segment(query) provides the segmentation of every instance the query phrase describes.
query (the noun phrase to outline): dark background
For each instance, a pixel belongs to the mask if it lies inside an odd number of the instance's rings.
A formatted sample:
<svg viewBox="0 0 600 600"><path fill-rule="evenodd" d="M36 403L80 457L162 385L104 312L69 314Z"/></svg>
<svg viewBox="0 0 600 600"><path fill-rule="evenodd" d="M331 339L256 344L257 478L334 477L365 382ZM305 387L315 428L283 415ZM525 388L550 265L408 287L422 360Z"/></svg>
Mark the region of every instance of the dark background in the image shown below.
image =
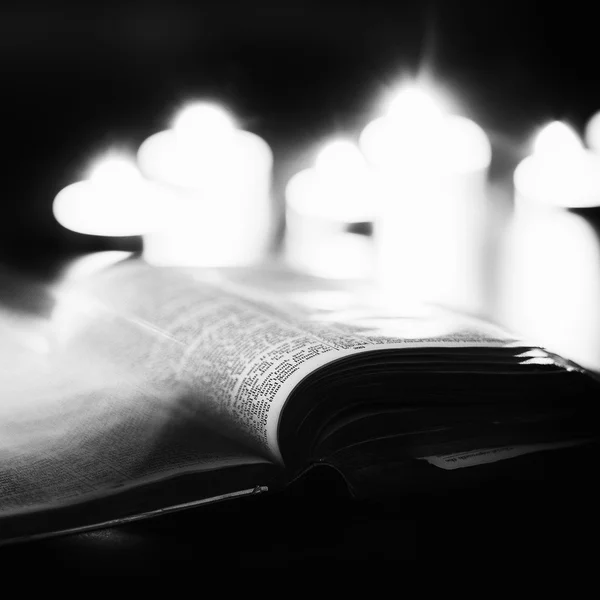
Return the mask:
<svg viewBox="0 0 600 600"><path fill-rule="evenodd" d="M67 233L54 222L51 212L52 199L61 188L79 178L91 159L109 146L120 145L133 151L145 137L165 127L180 104L192 98L214 98L229 106L247 128L265 137L275 152L275 193L280 196L291 169L314 143L337 131L358 132L375 112L384 91L405 75L428 71L457 97L463 113L475 119L493 135L506 136L517 145L527 142L535 128L549 119L564 118L580 129L591 114L600 108L598 24L583 1L552 4L508 0L410 1L309 0L207 1L46 2L38 1L4 2L0 10L0 48L3 166L0 223L0 261L14 263L103 246L102 240Z"/></svg>

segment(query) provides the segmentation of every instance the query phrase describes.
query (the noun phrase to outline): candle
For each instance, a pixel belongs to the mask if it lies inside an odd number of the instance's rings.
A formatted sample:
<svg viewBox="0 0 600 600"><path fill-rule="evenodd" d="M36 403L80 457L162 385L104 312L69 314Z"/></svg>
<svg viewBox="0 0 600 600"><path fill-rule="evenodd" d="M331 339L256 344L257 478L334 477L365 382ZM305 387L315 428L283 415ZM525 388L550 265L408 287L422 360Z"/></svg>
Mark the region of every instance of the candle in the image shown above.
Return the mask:
<svg viewBox="0 0 600 600"><path fill-rule="evenodd" d="M104 236L131 236L143 234L159 227L161 222L163 205L160 193L152 184L144 179L137 168L133 159L124 155L113 153L98 160L91 170L87 178L67 186L58 193L53 202L53 213L58 222L67 229L84 234Z"/></svg>
<svg viewBox="0 0 600 600"><path fill-rule="evenodd" d="M238 128L229 114L221 107L200 101L185 108L177 115L172 128L150 136L138 149L138 162L143 173L170 192L171 207L163 228L144 237L144 256L149 262L157 264L201 265L208 266L246 264L260 261L270 249L274 227L274 217L270 194L272 162L272 153L267 143L257 135Z"/></svg>
<svg viewBox="0 0 600 600"><path fill-rule="evenodd" d="M514 180L516 194L515 207L519 212L555 207L584 208L598 205L600 200L600 158L584 148L583 144L575 132L567 124L555 120L540 131L535 142L533 154L524 159L515 169Z"/></svg>
<svg viewBox="0 0 600 600"><path fill-rule="evenodd" d="M370 171L358 147L349 140L339 139L326 144L318 154L314 166L299 172L291 178L286 188L286 227L284 243L285 260L294 268L317 276L340 279L370 277L373 269L372 245L369 233L372 222L376 191Z"/></svg>
<svg viewBox="0 0 600 600"><path fill-rule="evenodd" d="M563 122L552 122L540 132L535 141L533 153L520 163L514 172L515 208L512 224L506 236L504 263L502 272L504 297L500 318L513 329L537 343L590 367L600 368L600 255L598 239L593 227L577 209L600 206L600 157L585 149L577 134Z"/></svg>
<svg viewBox="0 0 600 600"><path fill-rule="evenodd" d="M448 114L431 95L416 87L408 87L400 91L390 104L387 114L369 123L361 134L360 145L366 157L378 172L387 190L379 206L375 224L374 235L377 251L377 275L382 293L394 304L432 302L480 313L484 307L484 285L486 222L487 217L486 196L487 172L491 157L491 148L487 136L479 126L467 118Z"/></svg>

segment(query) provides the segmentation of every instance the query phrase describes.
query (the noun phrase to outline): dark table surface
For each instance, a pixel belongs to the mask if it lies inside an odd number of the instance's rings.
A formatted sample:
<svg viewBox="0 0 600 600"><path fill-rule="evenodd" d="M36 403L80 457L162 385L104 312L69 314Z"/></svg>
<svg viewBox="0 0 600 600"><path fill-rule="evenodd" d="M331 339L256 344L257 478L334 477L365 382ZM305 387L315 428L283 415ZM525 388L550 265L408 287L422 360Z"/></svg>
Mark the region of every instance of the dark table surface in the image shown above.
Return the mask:
<svg viewBox="0 0 600 600"><path fill-rule="evenodd" d="M327 477L310 477L279 493L242 499L163 516L133 524L85 533L6 546L0 549L0 560L5 572L27 565L29 572L112 575L116 574L151 575L172 574L184 567L197 569L242 568L272 567L287 568L333 561L372 563L413 559L485 560L548 559L559 557L589 558L600 530L598 517L599 495L596 489L597 453L555 452L551 460L537 461L535 469L526 471L510 468L510 459L490 477L474 480L463 488L401 493L384 499L355 499L349 497L340 481Z"/></svg>

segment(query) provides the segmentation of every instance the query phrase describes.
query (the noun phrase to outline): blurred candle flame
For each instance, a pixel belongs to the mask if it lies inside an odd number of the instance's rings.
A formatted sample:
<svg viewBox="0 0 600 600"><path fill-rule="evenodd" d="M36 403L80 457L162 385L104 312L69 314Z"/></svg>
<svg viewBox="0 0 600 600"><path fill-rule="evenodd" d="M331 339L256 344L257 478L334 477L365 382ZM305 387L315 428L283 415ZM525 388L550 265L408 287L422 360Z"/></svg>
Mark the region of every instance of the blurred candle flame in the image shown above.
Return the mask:
<svg viewBox="0 0 600 600"><path fill-rule="evenodd" d="M328 143L321 149L316 158L315 163L315 168L320 177L324 179L344 179L360 176L366 169L366 160L356 145L351 141L344 139L337 139Z"/></svg>
<svg viewBox="0 0 600 600"><path fill-rule="evenodd" d="M137 185L142 179L141 174L132 159L128 157L117 155L109 155L94 164L90 170L88 179L95 184L109 186L118 189L124 185Z"/></svg>
<svg viewBox="0 0 600 600"><path fill-rule="evenodd" d="M55 198L53 204L53 212L56 219L63 227L79 233L104 236L129 236L140 235L159 226L164 207L163 200L158 191L142 177L133 159L125 155L110 153L95 162L90 170L88 179L74 183L62 189Z"/></svg>
<svg viewBox="0 0 600 600"><path fill-rule="evenodd" d="M551 122L539 132L534 141L532 154L519 163L514 174L515 198L515 212L512 224L506 234L501 280L503 299L501 320L520 334L590 368L600 364L600 249L597 233L585 217L569 209L600 206L600 157L585 149L577 133L566 122Z"/></svg>
<svg viewBox="0 0 600 600"><path fill-rule="evenodd" d="M288 262L298 269L323 277L338 279L370 276L372 269L372 254L371 241L368 236L351 232L353 225L372 222L378 192L367 162L356 144L348 139L339 138L330 141L321 148L316 157L314 166L296 173L290 180L286 188L286 227L285 252Z"/></svg>
<svg viewBox="0 0 600 600"><path fill-rule="evenodd" d="M574 154L578 154L583 149L583 145L577 134L572 128L563 122L559 121L554 121L545 126L537 135L534 142L534 153L538 155L553 158L558 156L561 159Z"/></svg>
<svg viewBox="0 0 600 600"><path fill-rule="evenodd" d="M213 153L225 151L231 144L235 142L234 138L237 128L234 120L227 110L216 104L205 102L197 102L188 105L179 111L174 120L172 128L179 144L184 147L189 156L197 161L201 160L218 165L220 161Z"/></svg>
<svg viewBox="0 0 600 600"><path fill-rule="evenodd" d="M514 174L514 182L520 198L533 202L566 207L581 207L597 205L600 201L600 157L585 149L581 140L575 131L564 122L554 121L545 126L535 138L532 154L519 163ZM528 203L518 202L517 210L528 209Z"/></svg>
<svg viewBox="0 0 600 600"><path fill-rule="evenodd" d="M360 148L380 178L383 188L374 229L377 257L377 275L383 297L387 297L392 304L400 302L413 307L424 301L436 302L475 312L482 311L482 277L487 214L485 188L491 156L491 145L483 129L465 117L449 114L436 91L415 85L402 87L389 103L387 113L367 124L360 137Z"/></svg>
<svg viewBox="0 0 600 600"><path fill-rule="evenodd" d="M176 116L174 120L173 127L178 136L189 137L187 136L204 137L210 139L218 138L231 133L235 130L235 124L233 118L224 108L219 105L206 102L197 102L184 107Z"/></svg>
<svg viewBox="0 0 600 600"><path fill-rule="evenodd" d="M435 133L439 127L445 113L439 100L433 94L415 86L409 86L399 91L390 102L387 115L393 126L400 128L406 133L411 133L422 138L428 131Z"/></svg>
<svg viewBox="0 0 600 600"><path fill-rule="evenodd" d="M429 173L433 172L448 173L465 172L487 168L491 159L491 147L486 134L476 123L464 117L448 114L439 98L434 94L413 85L400 90L390 103L387 114L370 122L364 129L360 137L360 147L371 164L377 168L394 174Z"/></svg>
<svg viewBox="0 0 600 600"><path fill-rule="evenodd" d="M262 260L269 250L273 228L271 189L272 152L265 140L253 133L239 129L232 115L224 108L211 102L193 102L181 109L175 117L171 128L152 135L141 144L137 156L141 170L151 180L162 186L169 199L162 229L144 236L144 257L151 263L164 265L209 266L250 264Z"/></svg>

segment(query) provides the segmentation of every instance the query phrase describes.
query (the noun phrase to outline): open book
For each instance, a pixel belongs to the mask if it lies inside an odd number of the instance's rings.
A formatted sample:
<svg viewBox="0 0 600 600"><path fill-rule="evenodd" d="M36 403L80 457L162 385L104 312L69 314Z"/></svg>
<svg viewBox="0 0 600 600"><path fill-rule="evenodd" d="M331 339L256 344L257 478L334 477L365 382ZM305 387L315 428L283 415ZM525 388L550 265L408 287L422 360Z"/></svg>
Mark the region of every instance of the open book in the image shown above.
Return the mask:
<svg viewBox="0 0 600 600"><path fill-rule="evenodd" d="M499 460L557 452L566 447L595 444L595 380L576 365L550 353L517 340L494 325L440 309L378 306L366 288L338 285L289 273L279 268L211 270L155 268L134 257L84 278L65 282L54 289L52 313L46 327L23 336L12 317L14 345L4 333L0 350L5 367L0 382L0 541L8 541L113 524L224 499L278 490L317 466L332 468L345 479L351 492L362 497L439 480L444 486L461 471L480 472Z"/></svg>

